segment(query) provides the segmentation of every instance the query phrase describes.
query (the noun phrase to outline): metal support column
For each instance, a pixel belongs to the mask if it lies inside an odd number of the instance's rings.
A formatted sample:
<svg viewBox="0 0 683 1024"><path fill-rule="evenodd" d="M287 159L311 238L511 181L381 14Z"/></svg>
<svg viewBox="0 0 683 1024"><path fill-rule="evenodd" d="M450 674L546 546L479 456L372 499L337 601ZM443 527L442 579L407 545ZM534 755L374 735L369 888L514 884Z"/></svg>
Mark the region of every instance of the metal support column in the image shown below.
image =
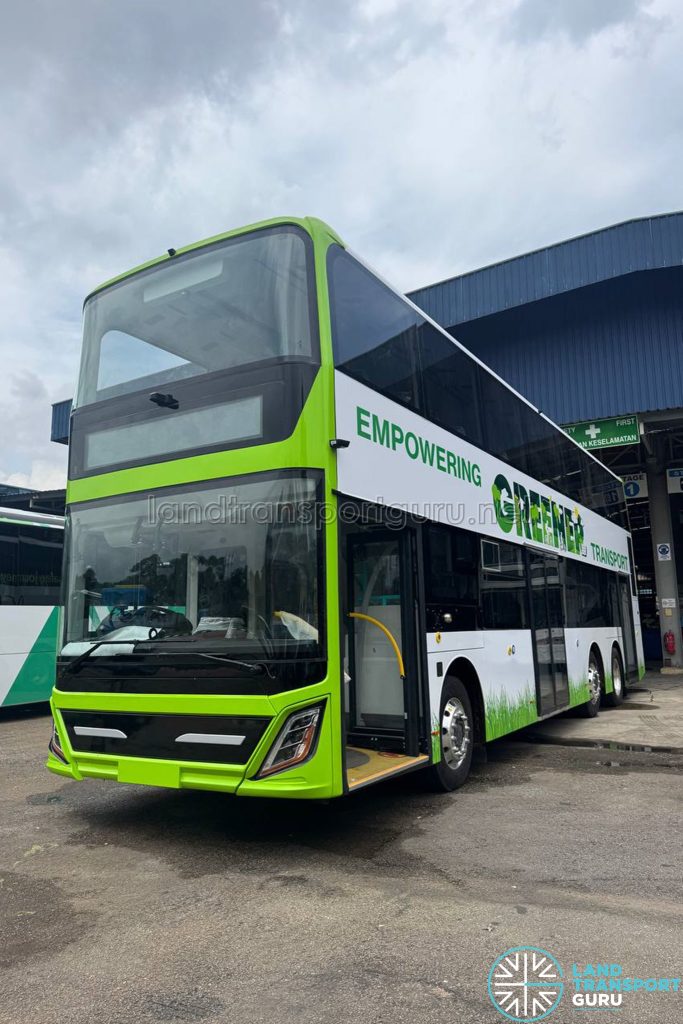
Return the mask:
<svg viewBox="0 0 683 1024"><path fill-rule="evenodd" d="M681 616L678 597L678 588L666 471L660 459L647 459L646 465L650 510L651 533L653 545L655 580L660 618L660 630L662 638L663 663L665 667L683 668L683 637L681 627ZM664 647L664 635L669 631L673 632L676 649L674 655L668 655ZM668 545L668 558L661 558L660 545Z"/></svg>

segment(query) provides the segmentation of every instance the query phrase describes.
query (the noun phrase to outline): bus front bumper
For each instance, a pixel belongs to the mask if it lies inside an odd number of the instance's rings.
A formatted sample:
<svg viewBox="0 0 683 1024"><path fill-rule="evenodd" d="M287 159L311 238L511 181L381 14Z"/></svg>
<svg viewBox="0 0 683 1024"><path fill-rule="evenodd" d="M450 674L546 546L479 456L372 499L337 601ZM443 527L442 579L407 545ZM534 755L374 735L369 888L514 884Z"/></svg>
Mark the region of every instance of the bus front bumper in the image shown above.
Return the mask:
<svg viewBox="0 0 683 1024"><path fill-rule="evenodd" d="M324 710L314 746L309 757L302 763L272 774L260 776L259 771L288 719L297 711L321 702L321 696L272 710L246 763L232 764L226 760L220 762L144 756L143 750L133 756L115 754L116 738L108 744L104 741L79 739L75 732L75 723L94 721L98 726L90 731L117 732L121 716L111 715L99 708L85 711L90 695L83 694L83 701L78 703L77 694L68 694L68 709L63 707L56 693L51 701L55 729L56 745L50 744L46 767L55 774L77 780L92 778L156 787L213 791L244 796L321 799L339 795L343 789L341 778L341 758L335 750L329 695L323 695ZM166 716L172 728L175 719L178 732L186 731L194 716ZM145 717L152 719L162 717L152 714ZM90 749L76 749L88 745Z"/></svg>

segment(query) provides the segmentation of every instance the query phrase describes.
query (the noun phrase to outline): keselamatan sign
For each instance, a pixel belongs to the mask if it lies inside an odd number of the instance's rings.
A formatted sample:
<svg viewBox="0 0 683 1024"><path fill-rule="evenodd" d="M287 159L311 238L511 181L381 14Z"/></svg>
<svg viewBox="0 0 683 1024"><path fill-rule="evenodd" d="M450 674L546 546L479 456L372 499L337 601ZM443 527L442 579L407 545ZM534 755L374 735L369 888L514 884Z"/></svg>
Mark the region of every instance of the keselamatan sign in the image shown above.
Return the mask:
<svg viewBox="0 0 683 1024"><path fill-rule="evenodd" d="M338 371L335 371L336 436L349 441L349 447L337 450L337 488L343 494L400 509L425 518L472 530L485 536L538 546L564 555L624 572L629 569L627 535L622 529L552 489L540 485L526 475Z"/></svg>
<svg viewBox="0 0 683 1024"><path fill-rule="evenodd" d="M638 421L636 415L622 417L602 419L566 425L562 427L569 436L585 449L591 450L639 443L640 438Z"/></svg>

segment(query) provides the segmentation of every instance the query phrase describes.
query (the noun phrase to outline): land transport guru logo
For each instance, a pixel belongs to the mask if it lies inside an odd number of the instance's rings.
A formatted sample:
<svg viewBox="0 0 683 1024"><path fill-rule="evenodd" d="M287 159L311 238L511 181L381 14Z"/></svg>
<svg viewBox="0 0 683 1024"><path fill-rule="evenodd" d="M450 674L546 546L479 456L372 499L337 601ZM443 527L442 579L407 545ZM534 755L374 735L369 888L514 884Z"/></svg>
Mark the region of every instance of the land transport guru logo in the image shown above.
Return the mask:
<svg viewBox="0 0 683 1024"><path fill-rule="evenodd" d="M548 1016L559 1004L564 991L563 972L559 964L547 951L533 947L516 947L505 952L495 961L490 970L488 980L488 989L490 998L499 1013L510 1020L530 1022L539 1021Z"/></svg>
<svg viewBox="0 0 683 1024"><path fill-rule="evenodd" d="M679 994L680 978L666 977L628 977L621 964L596 962L583 965L573 963L566 977L557 959L545 949L529 946L508 949L493 962L488 975L488 995L495 1009L508 1020L533 1024L550 1016L564 1000L569 1000L572 1009L583 1011L619 1011L625 1004L625 998L634 993L657 994Z"/></svg>

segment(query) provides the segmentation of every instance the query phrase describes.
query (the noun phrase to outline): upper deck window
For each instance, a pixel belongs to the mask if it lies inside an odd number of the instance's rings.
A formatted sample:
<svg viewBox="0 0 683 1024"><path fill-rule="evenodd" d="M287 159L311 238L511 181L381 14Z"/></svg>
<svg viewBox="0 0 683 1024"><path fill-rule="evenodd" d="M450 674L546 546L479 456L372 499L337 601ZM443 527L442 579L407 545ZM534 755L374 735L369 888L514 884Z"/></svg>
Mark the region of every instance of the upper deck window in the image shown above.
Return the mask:
<svg viewBox="0 0 683 1024"><path fill-rule="evenodd" d="M418 370L416 362L416 329L420 319L412 308L341 248L332 246L328 260L331 300L332 329L335 363L339 368L384 394L412 408L419 407L418 385Z"/></svg>
<svg viewBox="0 0 683 1024"><path fill-rule="evenodd" d="M155 266L96 294L86 303L83 354L76 405L80 407L145 389L164 388L184 379L275 359L317 360L317 344L311 300L313 290L309 237L297 227L284 225L238 237Z"/></svg>
<svg viewBox="0 0 683 1024"><path fill-rule="evenodd" d="M328 257L331 321L335 367L489 453L543 484L628 529L625 501L618 481L610 471L582 452L562 430L540 414L444 332L439 330L407 302L339 246L331 246Z"/></svg>

